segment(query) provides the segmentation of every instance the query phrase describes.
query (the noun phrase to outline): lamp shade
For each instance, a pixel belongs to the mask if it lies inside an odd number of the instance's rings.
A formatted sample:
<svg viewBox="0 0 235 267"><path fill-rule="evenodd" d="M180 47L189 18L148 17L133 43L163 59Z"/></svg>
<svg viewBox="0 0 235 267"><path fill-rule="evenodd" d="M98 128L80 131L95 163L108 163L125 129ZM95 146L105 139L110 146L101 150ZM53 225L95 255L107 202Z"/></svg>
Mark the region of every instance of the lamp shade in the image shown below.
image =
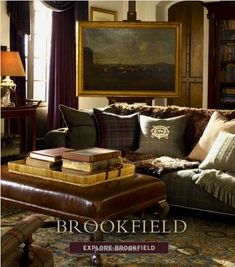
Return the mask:
<svg viewBox="0 0 235 267"><path fill-rule="evenodd" d="M23 67L19 53L20 52L10 51L1 51L1 76L25 76L25 72Z"/></svg>

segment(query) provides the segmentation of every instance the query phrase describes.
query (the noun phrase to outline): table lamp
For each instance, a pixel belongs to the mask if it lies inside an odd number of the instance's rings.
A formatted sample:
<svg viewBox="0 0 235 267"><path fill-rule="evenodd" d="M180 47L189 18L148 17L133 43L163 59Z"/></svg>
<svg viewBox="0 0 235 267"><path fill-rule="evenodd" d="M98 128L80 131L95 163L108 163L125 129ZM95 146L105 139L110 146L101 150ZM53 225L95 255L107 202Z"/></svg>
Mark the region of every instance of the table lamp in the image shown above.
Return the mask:
<svg viewBox="0 0 235 267"><path fill-rule="evenodd" d="M12 79L10 79L10 76L25 76L25 72L20 58L19 52L13 51L1 51L1 76L6 76L4 80L2 80L1 85L1 107L3 107L14 106L14 102L13 104L10 99L10 95L11 91L15 91L16 87L16 85Z"/></svg>

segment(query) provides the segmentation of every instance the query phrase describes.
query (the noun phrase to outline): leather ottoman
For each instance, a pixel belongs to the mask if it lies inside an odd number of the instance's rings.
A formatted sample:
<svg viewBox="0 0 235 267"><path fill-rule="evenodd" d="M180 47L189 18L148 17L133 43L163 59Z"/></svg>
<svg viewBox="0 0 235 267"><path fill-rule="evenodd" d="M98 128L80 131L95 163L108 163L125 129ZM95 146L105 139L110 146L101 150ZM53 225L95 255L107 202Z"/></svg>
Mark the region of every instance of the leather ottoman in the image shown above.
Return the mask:
<svg viewBox="0 0 235 267"><path fill-rule="evenodd" d="M163 213L168 212L168 205L166 201L166 188L164 182L159 179L150 176L139 174L129 178L102 183L92 186L82 187L70 184L42 179L31 176L11 173L8 172L7 166L2 166L1 193L1 199L9 203L17 204L26 209L57 217L66 220L76 220L83 223L89 220L93 220L99 224L105 220L120 219L135 212L142 211L146 208L156 205L161 205ZM98 231L95 236L91 236L91 240L102 240L102 234Z"/></svg>

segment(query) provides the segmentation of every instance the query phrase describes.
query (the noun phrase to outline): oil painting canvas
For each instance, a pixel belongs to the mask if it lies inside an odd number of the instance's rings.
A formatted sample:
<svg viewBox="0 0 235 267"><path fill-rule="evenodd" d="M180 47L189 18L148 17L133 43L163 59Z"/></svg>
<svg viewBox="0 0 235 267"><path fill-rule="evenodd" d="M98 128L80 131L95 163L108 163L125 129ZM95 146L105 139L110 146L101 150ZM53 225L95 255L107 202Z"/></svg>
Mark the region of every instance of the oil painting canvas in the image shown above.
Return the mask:
<svg viewBox="0 0 235 267"><path fill-rule="evenodd" d="M113 23L107 22L97 23L85 22L80 24L79 58L79 73L78 77L79 91L79 95L135 95L175 97L179 95L180 77L180 59L181 39L180 41L181 29L180 24L174 23L133 23L119 22Z"/></svg>

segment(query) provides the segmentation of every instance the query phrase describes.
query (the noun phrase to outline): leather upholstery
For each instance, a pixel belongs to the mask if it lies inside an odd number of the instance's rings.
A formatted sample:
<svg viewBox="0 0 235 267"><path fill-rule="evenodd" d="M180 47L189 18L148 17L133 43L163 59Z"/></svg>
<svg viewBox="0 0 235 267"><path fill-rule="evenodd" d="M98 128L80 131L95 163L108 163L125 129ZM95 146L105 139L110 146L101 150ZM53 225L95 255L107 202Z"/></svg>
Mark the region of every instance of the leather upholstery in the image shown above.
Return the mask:
<svg viewBox="0 0 235 267"><path fill-rule="evenodd" d="M160 201L166 199L166 191L165 184L160 180L146 175L136 174L135 177L124 179L124 180L108 182L93 186L83 187L54 181L52 182L47 180L19 174L9 173L6 166L2 166L2 178L1 182L2 194L2 199L13 203L17 203L31 210L47 214L66 219L75 219L81 222L91 219L96 220L98 223L106 219L110 219L131 214L132 213L157 204Z"/></svg>

